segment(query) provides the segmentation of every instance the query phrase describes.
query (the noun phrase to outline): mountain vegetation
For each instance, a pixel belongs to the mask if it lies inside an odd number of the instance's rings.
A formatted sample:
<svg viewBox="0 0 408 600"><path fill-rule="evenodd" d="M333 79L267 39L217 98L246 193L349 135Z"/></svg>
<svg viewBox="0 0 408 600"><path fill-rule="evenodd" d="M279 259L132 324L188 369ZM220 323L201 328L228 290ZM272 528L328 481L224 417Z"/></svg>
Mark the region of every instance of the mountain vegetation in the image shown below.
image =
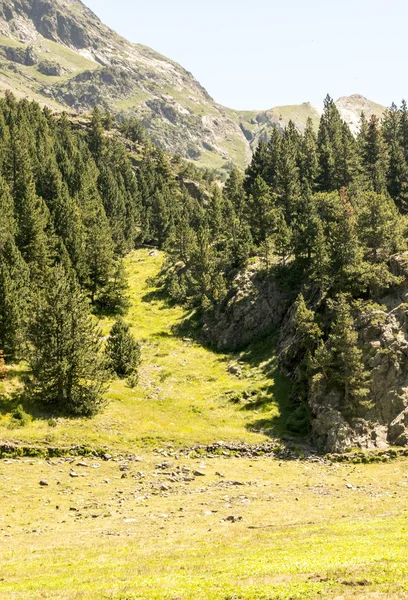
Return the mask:
<svg viewBox="0 0 408 600"><path fill-rule="evenodd" d="M109 366L116 374L136 382L140 351L123 318L128 308L127 287L122 258L141 243L167 252L167 261L160 280L165 295L195 311L195 318L209 342L217 344L218 329L234 290L236 274L253 267L260 278L278 285L288 304L283 332L291 328L294 338L281 356L281 366L293 379L291 430L306 432L312 405L329 397L348 424L367 415L372 407L373 390L358 332L358 324L366 313L376 315L384 296L399 288L406 279L394 269L394 261L406 248L406 199L408 143L406 134L407 106L389 108L381 124L374 115L368 122L363 114L358 138L354 138L329 95L316 134L310 119L302 134L291 121L282 134L276 126L268 143L261 141L245 174L234 168L223 188L209 171L203 173L178 157L171 158L149 142L139 122L132 120L116 123L110 114L96 109L87 125L79 129L64 116L54 116L34 102L18 101L8 93L1 103L3 161L1 172L2 193L0 345L8 362L24 359L31 365L27 391L38 400L68 414L92 415L103 407ZM103 354L101 337L91 313L119 315Z"/></svg>
<svg viewBox="0 0 408 600"><path fill-rule="evenodd" d="M193 202L183 185L183 169L189 169L178 160L174 169L162 151L147 143L139 149L137 173L117 130L107 133L103 127L112 122L96 109L87 131L76 131L65 115L53 117L50 111L25 100L19 102L8 92L0 102L1 142L2 154L0 184L1 222L0 237L0 346L8 363L25 359L30 363L32 376L26 390L40 400L70 414L91 415L102 406L107 370L101 351L101 339L92 312L121 315L128 309L127 284L122 264L123 256L141 242L162 245L183 203ZM135 373L138 361L138 349L126 334L126 324L119 321L116 327L124 329L114 358L109 356L114 369L119 375ZM110 347L119 339L114 335Z"/></svg>
<svg viewBox="0 0 408 600"><path fill-rule="evenodd" d="M80 0L43 0L39 2L31 0L0 0L0 89L11 90L19 97L33 98L55 111L88 112L98 105L124 118L135 116L142 122L152 140L163 149L174 154L178 153L202 166L219 170L224 175L234 165L242 169L250 162L252 154L260 139L267 140L276 125L282 131L291 119L300 131L304 130L309 117L316 128L322 111L307 102L297 106L284 106L262 111L236 111L219 105L190 73L169 59L140 44L132 44L119 36L106 26ZM380 117L386 108L357 95L346 98L340 98L337 103L340 113L356 133L360 115L363 110L368 118L373 114Z"/></svg>

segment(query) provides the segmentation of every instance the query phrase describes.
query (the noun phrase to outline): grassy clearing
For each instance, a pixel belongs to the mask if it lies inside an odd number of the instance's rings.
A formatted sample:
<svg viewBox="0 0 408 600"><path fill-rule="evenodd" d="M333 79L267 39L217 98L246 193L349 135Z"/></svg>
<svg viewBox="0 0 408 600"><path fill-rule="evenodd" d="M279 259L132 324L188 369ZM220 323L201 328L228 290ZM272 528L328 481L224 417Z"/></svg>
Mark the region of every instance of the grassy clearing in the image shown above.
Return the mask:
<svg viewBox="0 0 408 600"><path fill-rule="evenodd" d="M282 431L289 384L277 374L273 337L252 347L243 355L218 354L204 348L191 339L176 335L172 330L188 316L183 308L171 306L161 297L151 280L161 268L164 255L149 256L148 250L140 250L129 255L126 261L129 278L132 304L128 317L136 337L141 341L143 361L138 388L130 389L125 381L114 380L107 395L108 405L104 412L92 420L58 418L49 420L51 415L40 412L23 397L18 397L20 381L24 374L24 365L19 365L12 369L6 383L0 383L0 431L3 441L65 446L79 443L99 447L107 445L118 451L126 451L145 446L156 446L163 443L171 443L179 446L223 440L234 441L261 442ZM27 425L16 428L12 416L13 407L20 402L33 417L33 421ZM243 402L233 403L245 392L252 392L257 401L251 404ZM235 364L241 360L242 375L238 378L227 371L231 363ZM108 334L112 323L110 319L100 321L103 333Z"/></svg>
<svg viewBox="0 0 408 600"><path fill-rule="evenodd" d="M114 381L108 394L110 402L106 411L94 420L49 419L25 403L25 409L33 415L32 423L12 430L13 395L19 392L24 365L17 366L1 386L1 439L10 441L58 445L77 443L111 447L116 451L136 451L141 455L133 461L65 458L0 460L0 600L297 600L318 598L395 600L408 597L408 564L405 545L408 522L408 458L380 464L357 465L225 456L184 455L179 446L218 440L260 442L284 432L287 381L277 375L273 335L236 356L217 354L196 344L191 337L176 336L174 330L188 315L179 307L169 306L151 281L160 269L164 257L139 250L127 258L132 304L129 316L135 334L142 343L144 358L139 389L130 390L124 382ZM249 390L257 392L252 401L231 402ZM228 373L228 364L240 362L241 378ZM108 318L100 323L105 334L109 332L111 322Z"/></svg>
<svg viewBox="0 0 408 600"><path fill-rule="evenodd" d="M408 574L406 553L408 461L404 458L394 463L356 467L263 459L253 460L221 457L201 460L178 457L163 470L156 465L169 458L148 454L138 463L88 461L80 465L62 459L45 462L34 460L0 462L0 598L10 600L46 599L59 600L137 600L280 600L316 598L370 598L398 599L408 597ZM195 477L190 474L197 468L205 475ZM45 479L49 485L43 488L39 482ZM79 477L69 476L73 469Z"/></svg>

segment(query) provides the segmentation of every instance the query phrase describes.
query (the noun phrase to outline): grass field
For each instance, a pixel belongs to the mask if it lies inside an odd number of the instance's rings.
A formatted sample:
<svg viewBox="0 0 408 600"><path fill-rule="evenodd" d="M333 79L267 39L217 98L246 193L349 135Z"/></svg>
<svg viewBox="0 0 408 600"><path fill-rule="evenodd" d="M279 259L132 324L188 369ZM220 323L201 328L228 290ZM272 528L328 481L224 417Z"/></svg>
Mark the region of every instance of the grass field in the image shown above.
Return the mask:
<svg viewBox="0 0 408 600"><path fill-rule="evenodd" d="M140 386L132 391L124 382L114 381L108 394L108 408L94 420L51 419L14 396L19 390L24 365L16 366L0 389L2 396L0 433L2 441L38 445L68 446L77 443L112 449L113 458L0 459L0 600L294 600L323 598L378 600L408 598L408 458L377 464L332 464L321 459L285 460L191 453L183 448L198 442L228 441L263 442L284 433L288 383L277 374L273 335L239 355L216 354L198 345L189 334L177 335L173 329L188 316L181 308L168 305L150 280L161 268L163 255L149 256L148 250L139 250L126 258L133 303L128 317L144 350ZM34 420L26 426L11 429L13 406L20 400ZM231 363L243 369L241 377L231 375L227 369ZM111 320L100 322L105 335L109 331ZM230 401L245 394L253 400Z"/></svg>
<svg viewBox="0 0 408 600"><path fill-rule="evenodd" d="M219 440L257 442L267 441L270 435L279 434L283 431L288 384L277 372L273 351L275 341L273 337L254 346L241 355L218 354L204 348L190 338L174 334L172 330L188 316L182 308L171 306L160 296L151 280L160 270L164 255L149 256L149 250L139 250L128 256L126 264L129 276L132 306L127 317L133 326L133 332L142 344L142 363L139 386L131 390L125 381L114 380L107 395L108 406L100 415L91 420L68 419L60 417L56 420L41 412L19 396L19 376L24 374L23 364L13 368L7 381L0 385L0 434L3 441L31 444L67 446L78 443L112 447L122 452L169 442L180 446ZM26 427L11 428L13 408L20 402L34 418ZM230 400L246 392L253 394L251 403L234 403ZM229 366L241 362L242 377L229 374ZM103 333L108 335L112 321L107 320L100 322Z"/></svg>
<svg viewBox="0 0 408 600"><path fill-rule="evenodd" d="M357 466L278 461L264 458L256 460L220 457L195 459L176 457L162 469L157 466L170 459L148 453L141 456L142 462L88 461L80 465L61 459L45 462L36 460L0 461L0 598L14 600L61 599L158 600L257 600L319 598L395 599L408 597L407 543L408 507L408 463L405 458L389 464ZM203 475L191 475L197 468ZM49 486L40 486L43 479Z"/></svg>

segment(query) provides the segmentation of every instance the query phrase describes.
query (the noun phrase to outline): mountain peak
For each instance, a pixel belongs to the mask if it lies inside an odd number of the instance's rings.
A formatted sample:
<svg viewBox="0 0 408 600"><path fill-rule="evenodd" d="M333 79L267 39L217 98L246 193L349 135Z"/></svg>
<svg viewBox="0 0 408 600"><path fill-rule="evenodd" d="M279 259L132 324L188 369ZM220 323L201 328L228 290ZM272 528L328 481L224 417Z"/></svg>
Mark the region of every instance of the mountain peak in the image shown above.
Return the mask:
<svg viewBox="0 0 408 600"><path fill-rule="evenodd" d="M0 89L10 89L18 96L29 97L46 104L55 110L90 111L96 104L118 115L135 116L143 123L154 142L169 152L177 153L204 166L229 169L231 162L243 168L249 161L259 139L267 139L273 127L283 129L290 119L302 131L309 116L317 127L321 110L308 102L300 105L279 107L266 111L235 111L218 105L191 74L175 62L142 45L130 43L101 22L99 18L79 0L0 0ZM353 130L357 130L361 112L381 114L384 109L357 94L337 100L340 112Z"/></svg>

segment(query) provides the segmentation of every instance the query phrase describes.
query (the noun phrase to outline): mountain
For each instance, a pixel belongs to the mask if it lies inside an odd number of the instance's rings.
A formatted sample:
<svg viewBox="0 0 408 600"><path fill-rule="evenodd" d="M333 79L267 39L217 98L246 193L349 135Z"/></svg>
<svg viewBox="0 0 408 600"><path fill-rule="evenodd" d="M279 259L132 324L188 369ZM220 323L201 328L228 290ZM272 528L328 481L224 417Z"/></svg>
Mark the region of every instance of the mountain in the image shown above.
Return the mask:
<svg viewBox="0 0 408 600"><path fill-rule="evenodd" d="M179 65L143 45L130 43L106 26L79 0L0 0L0 90L10 89L19 97L29 96L55 110L88 111L97 104L118 114L137 116L143 123L152 139L167 151L178 153L205 166L216 168L228 167L231 162L243 168L249 161L253 150L260 138L267 138L273 126L284 127L291 118L301 130L310 116L317 125L321 110L309 103L299 105L278 107L265 111L235 111L217 104L193 76ZM362 109L369 116L374 113L380 116L385 108L357 95L337 101L342 115L355 132Z"/></svg>

